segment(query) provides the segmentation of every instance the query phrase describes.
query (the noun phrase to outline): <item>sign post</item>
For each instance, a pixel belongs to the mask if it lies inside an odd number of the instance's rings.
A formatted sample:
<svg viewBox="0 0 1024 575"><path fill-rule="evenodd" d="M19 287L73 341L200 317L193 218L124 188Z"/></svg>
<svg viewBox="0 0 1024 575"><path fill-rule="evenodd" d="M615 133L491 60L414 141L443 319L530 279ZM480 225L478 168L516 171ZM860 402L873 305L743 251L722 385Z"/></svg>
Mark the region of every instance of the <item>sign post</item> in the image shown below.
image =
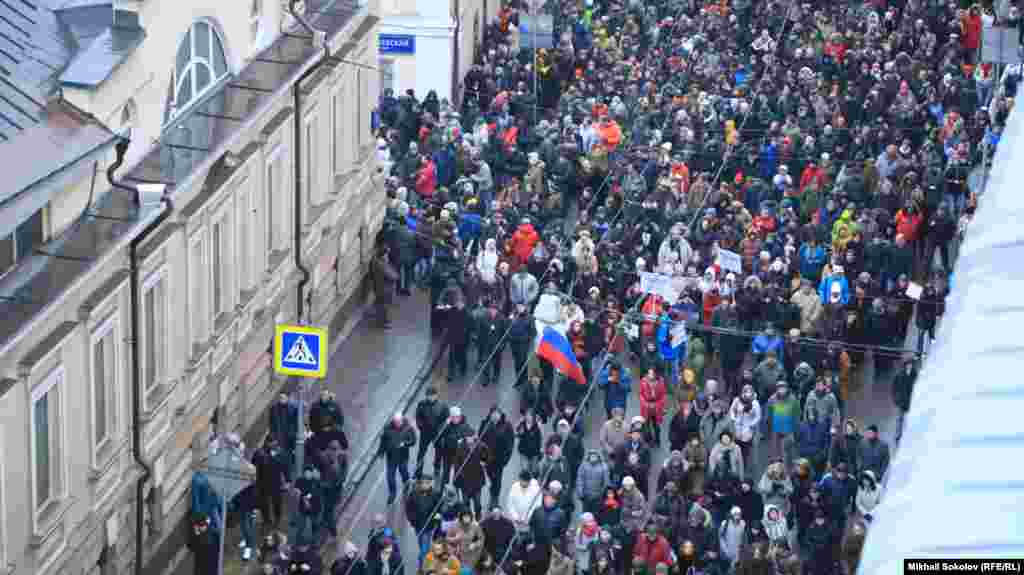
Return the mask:
<svg viewBox="0 0 1024 575"><path fill-rule="evenodd" d="M328 335L326 329L306 326L288 325L277 325L275 329L274 346L274 371L281 375L320 379L325 378L326 374L328 350ZM304 465L304 447L305 439L304 412L305 402L300 392L297 408L297 430L295 450L295 477L301 476Z"/></svg>
<svg viewBox="0 0 1024 575"><path fill-rule="evenodd" d="M225 542L227 534L227 515L228 501L237 495L254 481L256 476L254 466L245 460L244 455L238 447L233 445L221 445L219 440L216 447L211 446L210 455L205 464L201 469L209 480L211 486L219 496L222 510L221 529L219 536L218 567L218 574L223 574L225 547Z"/></svg>

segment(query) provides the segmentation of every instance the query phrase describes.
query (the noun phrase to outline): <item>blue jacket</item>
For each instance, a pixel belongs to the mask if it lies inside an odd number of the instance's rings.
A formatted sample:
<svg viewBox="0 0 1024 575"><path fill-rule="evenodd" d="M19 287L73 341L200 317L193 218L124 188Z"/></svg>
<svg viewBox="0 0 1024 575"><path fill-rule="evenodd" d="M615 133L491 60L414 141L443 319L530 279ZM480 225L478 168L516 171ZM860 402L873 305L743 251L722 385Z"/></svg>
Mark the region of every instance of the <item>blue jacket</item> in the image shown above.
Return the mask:
<svg viewBox="0 0 1024 575"><path fill-rule="evenodd" d="M762 146L760 153L759 171L761 177L770 182L776 172L778 160L778 153L775 144L767 143Z"/></svg>
<svg viewBox="0 0 1024 575"><path fill-rule="evenodd" d="M599 375L598 380L598 385L606 390L606 406L608 410L618 407L625 410L628 398L631 392L632 384L632 378L628 369L621 368L619 382L613 385L608 381L608 368L604 367Z"/></svg>
<svg viewBox="0 0 1024 575"><path fill-rule="evenodd" d="M823 421L810 422L806 421L800 424L797 439L797 446L800 457L809 458L827 455L831 437L830 436L830 426L829 422L822 420Z"/></svg>
<svg viewBox="0 0 1024 575"><path fill-rule="evenodd" d="M838 276L840 277L830 276L822 279L819 285L819 295L823 304L828 304L831 291L831 287L833 283L839 283L841 290L841 295L840 302L845 305L849 300L849 287L848 282L845 276Z"/></svg>
<svg viewBox="0 0 1024 575"><path fill-rule="evenodd" d="M761 334L754 337L751 350L755 354L765 354L770 351L775 351L777 357L782 357L783 345L783 339L777 336L769 336L765 334Z"/></svg>
<svg viewBox="0 0 1024 575"><path fill-rule="evenodd" d="M802 245L799 252L800 266L800 273L801 277L806 279L817 280L820 275L821 271L827 260L826 252L820 244L813 248L813 251L809 245Z"/></svg>
<svg viewBox="0 0 1024 575"><path fill-rule="evenodd" d="M214 490L206 474L200 471L193 472L191 483L191 511L194 513L202 513L207 515L210 519L212 526L219 530L222 524L221 521L223 515L221 511L221 502L220 498Z"/></svg>
<svg viewBox="0 0 1024 575"><path fill-rule="evenodd" d="M686 355L687 344L688 340L688 333L684 335L682 342L677 347L672 347L671 342L671 332L673 325L666 313L661 316L657 334L657 341L660 354L663 360L673 362Z"/></svg>

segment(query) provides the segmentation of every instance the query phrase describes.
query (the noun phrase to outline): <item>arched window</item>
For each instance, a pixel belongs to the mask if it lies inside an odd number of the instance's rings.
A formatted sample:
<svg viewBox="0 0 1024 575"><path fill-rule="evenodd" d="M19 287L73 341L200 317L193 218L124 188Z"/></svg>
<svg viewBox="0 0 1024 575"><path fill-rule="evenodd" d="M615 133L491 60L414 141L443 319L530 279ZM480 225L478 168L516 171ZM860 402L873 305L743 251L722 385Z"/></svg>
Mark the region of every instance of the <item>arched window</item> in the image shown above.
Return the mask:
<svg viewBox="0 0 1024 575"><path fill-rule="evenodd" d="M226 57L222 41L214 27L204 21L197 21L188 31L178 48L175 65L173 81L173 110L167 117L172 118L186 108L228 72Z"/></svg>

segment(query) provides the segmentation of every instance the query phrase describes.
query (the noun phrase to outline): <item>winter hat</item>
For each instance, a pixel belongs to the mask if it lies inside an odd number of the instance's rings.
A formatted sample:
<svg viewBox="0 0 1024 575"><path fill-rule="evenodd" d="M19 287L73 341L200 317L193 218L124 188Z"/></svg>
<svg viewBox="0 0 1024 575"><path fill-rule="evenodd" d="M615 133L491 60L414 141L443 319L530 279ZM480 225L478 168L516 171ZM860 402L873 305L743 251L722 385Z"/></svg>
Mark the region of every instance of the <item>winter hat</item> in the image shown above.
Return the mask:
<svg viewBox="0 0 1024 575"><path fill-rule="evenodd" d="M738 506L733 506L730 511L730 515L736 516L737 515L742 515L742 511L740 507Z"/></svg>
<svg viewBox="0 0 1024 575"><path fill-rule="evenodd" d="M461 417L462 415L462 411L460 407L458 406L455 406L451 407L449 413L451 418L452 417Z"/></svg>
<svg viewBox="0 0 1024 575"><path fill-rule="evenodd" d="M622 486L625 487L632 487L636 485L634 478L630 476L625 476L622 481Z"/></svg>

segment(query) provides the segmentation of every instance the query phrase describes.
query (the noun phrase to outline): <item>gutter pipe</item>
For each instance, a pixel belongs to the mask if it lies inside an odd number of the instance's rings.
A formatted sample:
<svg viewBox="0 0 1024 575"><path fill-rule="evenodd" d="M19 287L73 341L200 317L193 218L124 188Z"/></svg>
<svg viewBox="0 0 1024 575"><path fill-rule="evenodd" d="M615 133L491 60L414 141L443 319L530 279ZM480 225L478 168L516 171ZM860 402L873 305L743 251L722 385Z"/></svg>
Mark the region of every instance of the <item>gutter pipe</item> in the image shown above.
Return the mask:
<svg viewBox="0 0 1024 575"><path fill-rule="evenodd" d="M173 203L166 189L161 197L162 209L159 215L147 224L143 230L132 238L129 244L130 274L130 290L132 385L133 392L132 415L132 451L135 462L143 470L136 483L135 518L135 550L134 571L135 575L144 575L144 502L145 486L152 476L152 469L143 456L141 415L143 398L143 378L139 344L141 327L140 312L138 248L173 212ZM114 173L120 168L129 145L129 140L121 139L115 144L116 160L107 170L107 180L112 187L132 193L135 206L141 206L141 193L139 189L121 184L114 180Z"/></svg>
<svg viewBox="0 0 1024 575"><path fill-rule="evenodd" d="M314 28L297 9L298 5L302 0L290 0L288 10L298 23L317 41L321 42L322 56L301 74L292 86L294 113L293 145L294 149L293 160L294 181L293 224L293 256L295 265L302 275L296 289L297 321L301 324L305 313L305 287L309 283L311 274L302 261L302 153L302 123L301 86L304 81L318 71L330 56L330 48L324 33Z"/></svg>

